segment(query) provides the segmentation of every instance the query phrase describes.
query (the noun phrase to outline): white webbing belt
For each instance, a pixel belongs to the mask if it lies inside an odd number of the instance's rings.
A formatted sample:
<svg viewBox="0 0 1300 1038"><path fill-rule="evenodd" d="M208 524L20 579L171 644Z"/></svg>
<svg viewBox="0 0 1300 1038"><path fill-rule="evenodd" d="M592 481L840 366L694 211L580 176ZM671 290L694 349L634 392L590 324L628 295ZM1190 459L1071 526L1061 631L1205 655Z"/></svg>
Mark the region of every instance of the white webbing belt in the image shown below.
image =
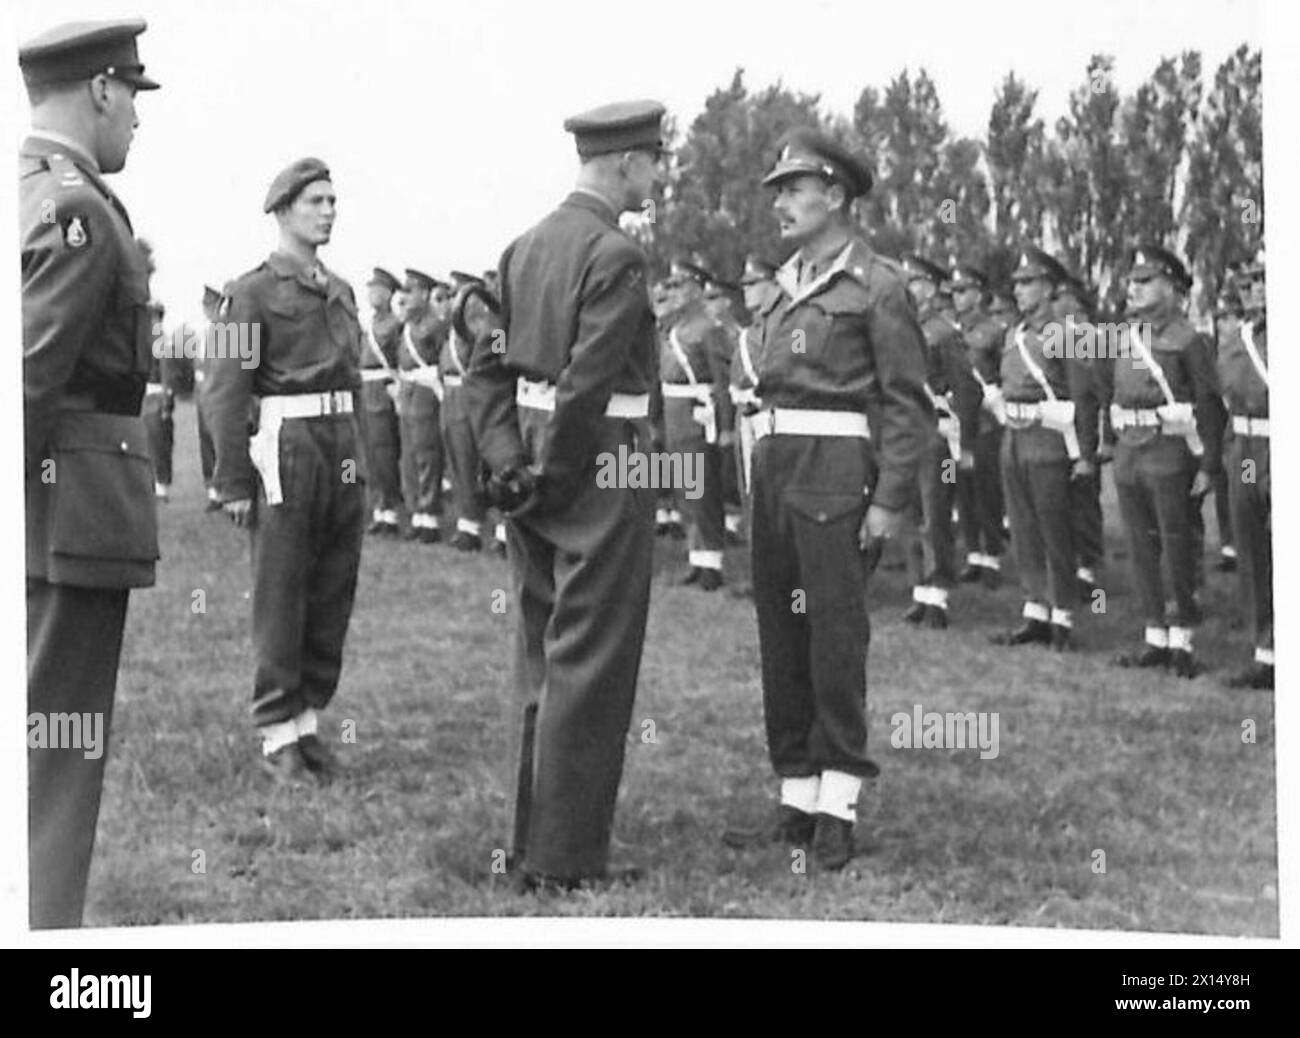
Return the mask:
<svg viewBox="0 0 1300 1038"><path fill-rule="evenodd" d="M857 412L809 409L774 408L761 411L751 417L756 441L770 435L834 436L870 439L869 425L866 416Z"/></svg>
<svg viewBox="0 0 1300 1038"><path fill-rule="evenodd" d="M1130 427L1152 427L1159 428L1161 424L1159 412L1155 409L1133 409L1125 408L1117 404L1112 404L1110 411L1111 422L1115 429L1120 429Z"/></svg>
<svg viewBox="0 0 1300 1038"><path fill-rule="evenodd" d="M282 422L289 419L308 418L353 413L353 393L349 389L322 393L268 396L259 399L259 430L249 441L250 460L260 474L268 505L276 505L283 503L279 464L279 436Z"/></svg>
<svg viewBox="0 0 1300 1038"><path fill-rule="evenodd" d="M150 396L160 394L165 391L165 387L163 383L148 382L146 385L146 396Z"/></svg>
<svg viewBox="0 0 1300 1038"><path fill-rule="evenodd" d="M463 377L458 374L447 374L443 376L443 381L445 386L454 388L463 386Z"/></svg>
<svg viewBox="0 0 1300 1038"><path fill-rule="evenodd" d="M1270 434L1269 418L1254 417L1243 415L1232 415L1232 429L1237 435L1269 438Z"/></svg>
<svg viewBox="0 0 1300 1038"><path fill-rule="evenodd" d="M671 383L665 382L661 384L664 398L677 399L690 399L703 402L710 398L713 387L711 383Z"/></svg>
<svg viewBox="0 0 1300 1038"><path fill-rule="evenodd" d="M521 378L517 380L516 401L518 405L550 412L554 412L556 404L556 388L554 384ZM637 419L649 417L649 394L637 394L613 393L605 412L606 417L625 419Z"/></svg>
<svg viewBox="0 0 1300 1038"><path fill-rule="evenodd" d="M729 392L733 405L739 406L747 404L757 404L759 399L755 388L745 388L734 386L729 386Z"/></svg>

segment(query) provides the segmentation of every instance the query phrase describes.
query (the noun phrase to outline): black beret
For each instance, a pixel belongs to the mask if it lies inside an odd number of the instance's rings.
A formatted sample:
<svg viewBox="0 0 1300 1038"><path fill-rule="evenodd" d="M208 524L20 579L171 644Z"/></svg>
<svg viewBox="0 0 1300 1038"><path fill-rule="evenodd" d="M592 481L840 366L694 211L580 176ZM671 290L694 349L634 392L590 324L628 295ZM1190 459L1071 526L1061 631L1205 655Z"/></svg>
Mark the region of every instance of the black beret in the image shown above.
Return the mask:
<svg viewBox="0 0 1300 1038"><path fill-rule="evenodd" d="M146 30L146 22L139 18L104 21L83 21L63 24L48 30L19 47L19 63L28 87L86 80L103 73L131 84L140 90L158 89L159 84L143 74L144 66L139 59L136 37Z"/></svg>
<svg viewBox="0 0 1300 1038"><path fill-rule="evenodd" d="M298 160L279 173L272 182L264 202L264 212L269 213L290 204L307 185L315 181L331 179L330 171L322 160L309 157Z"/></svg>
<svg viewBox="0 0 1300 1038"><path fill-rule="evenodd" d="M1024 281L1045 278L1054 284L1064 281L1067 276L1063 267L1053 258L1043 250L1029 245L1022 251L1018 265L1011 274L1011 281Z"/></svg>
<svg viewBox="0 0 1300 1038"><path fill-rule="evenodd" d="M397 291L401 286L400 280L390 272L384 268L380 267L374 267L372 276L367 283L369 285L380 285L393 292Z"/></svg>
<svg viewBox="0 0 1300 1038"><path fill-rule="evenodd" d="M651 99L611 103L570 117L564 121L564 129L574 135L579 155L585 158L603 154L662 147L661 120L666 110L660 102Z"/></svg>
<svg viewBox="0 0 1300 1038"><path fill-rule="evenodd" d="M1168 250L1153 243L1142 243L1131 249L1129 278L1138 278L1156 276L1163 276L1185 291L1191 287L1192 279L1180 259Z"/></svg>
<svg viewBox="0 0 1300 1038"><path fill-rule="evenodd" d="M780 151L775 165L762 181L763 185L772 185L793 176L815 174L840 183L853 198L866 194L873 183L871 170L865 161L825 134L812 128L804 127L789 131L779 141Z"/></svg>
<svg viewBox="0 0 1300 1038"><path fill-rule="evenodd" d="M501 307L498 299L480 278L476 278L463 284L457 294L452 311L452 326L458 337L464 342L473 342L473 337L465 320L465 311L471 298L477 297L494 316L499 316Z"/></svg>

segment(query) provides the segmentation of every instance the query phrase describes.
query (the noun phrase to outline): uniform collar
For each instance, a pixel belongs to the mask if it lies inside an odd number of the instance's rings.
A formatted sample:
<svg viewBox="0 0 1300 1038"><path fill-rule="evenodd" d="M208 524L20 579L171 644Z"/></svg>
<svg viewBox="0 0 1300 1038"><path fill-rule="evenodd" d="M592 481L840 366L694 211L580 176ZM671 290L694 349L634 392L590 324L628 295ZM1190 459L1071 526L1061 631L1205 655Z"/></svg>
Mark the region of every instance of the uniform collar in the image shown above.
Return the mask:
<svg viewBox="0 0 1300 1038"><path fill-rule="evenodd" d="M834 282L837 276L848 276L866 286L872 255L869 247L857 237L851 237L843 249L836 255L828 268L812 281L802 286L798 285L798 274L803 258L801 249L788 259L776 273L775 279L787 301L788 306L795 305L819 293Z"/></svg>
<svg viewBox="0 0 1300 1038"><path fill-rule="evenodd" d="M82 145L69 136L50 129L32 129L27 142L45 145L52 145L56 147L48 149L46 153L70 152L74 160L97 175L103 175L99 164Z"/></svg>
<svg viewBox="0 0 1300 1038"><path fill-rule="evenodd" d="M612 227L618 227L618 214L614 207L614 203L601 194L591 189L583 187L575 187L566 199L564 203L588 210L598 216Z"/></svg>
<svg viewBox="0 0 1300 1038"><path fill-rule="evenodd" d="M275 251L270 256L267 262L272 271L282 278L292 278L305 288L322 295L328 295L334 279L330 271L318 259L316 265L325 277L324 283L317 282L312 276L308 267L295 257L283 252Z"/></svg>

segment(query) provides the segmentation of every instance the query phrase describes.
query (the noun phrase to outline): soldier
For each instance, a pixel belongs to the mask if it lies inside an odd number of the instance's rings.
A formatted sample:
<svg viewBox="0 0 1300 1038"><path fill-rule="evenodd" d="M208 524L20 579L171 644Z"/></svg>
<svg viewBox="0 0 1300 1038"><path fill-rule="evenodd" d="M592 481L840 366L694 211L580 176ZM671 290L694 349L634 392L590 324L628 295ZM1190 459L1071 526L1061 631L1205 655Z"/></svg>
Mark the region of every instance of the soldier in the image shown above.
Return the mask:
<svg viewBox="0 0 1300 1038"><path fill-rule="evenodd" d="M515 647L517 786L514 814L514 860L523 890L552 886L571 888L602 878L635 878L608 864L611 829L645 632L652 569L654 490L635 486L601 486L597 479L598 455L643 450L650 440L650 392L658 377L654 318L648 299L645 254L617 225L620 212L640 210L661 178L661 106L655 101L614 104L568 119L582 161L577 186L556 210L508 246L500 261L505 354L477 348L468 383L475 434L490 472L489 494L514 519L508 526L513 583L518 602Z"/></svg>
<svg viewBox="0 0 1300 1038"><path fill-rule="evenodd" d="M1199 497L1211 487L1209 472L1217 465L1211 426L1217 401L1211 349L1205 337L1193 329L1181 311L1182 299L1192 282L1179 258L1159 245L1141 244L1130 253L1128 300L1131 314L1140 322L1138 334L1125 333L1116 362L1103 369L1111 381L1104 392L1116 433L1114 476L1122 520L1127 534L1134 575L1146 622L1144 649L1120 655L1115 662L1126 667L1168 666L1179 677L1194 678L1201 669L1193 654L1192 633L1201 616L1195 597L1196 565L1189 497Z"/></svg>
<svg viewBox="0 0 1300 1038"><path fill-rule="evenodd" d="M1266 324L1264 261L1262 251L1254 261L1243 266L1238 276L1244 317L1235 334L1221 342L1217 362L1218 386L1229 409L1231 433L1223 457L1232 508L1232 525L1240 553L1239 580L1246 616L1250 619L1255 647L1251 664L1228 679L1231 688L1272 689L1274 685L1271 513L1271 487L1268 350Z"/></svg>
<svg viewBox="0 0 1300 1038"><path fill-rule="evenodd" d="M204 482L206 498L205 511L221 511L221 503L213 483L215 464L215 450L207 417L207 392L211 350L209 346L213 337L213 324L216 320L223 293L205 284L201 304L203 323L196 329L183 329L183 334L196 336L200 354L196 360L194 374L194 391L196 408L201 474Z"/></svg>
<svg viewBox="0 0 1300 1038"><path fill-rule="evenodd" d="M770 824L756 829L727 829L722 839L731 846L783 843L812 846L813 861L821 868L840 869L852 858L856 805L863 780L879 773L867 754L866 657L869 633L865 588L869 556L878 557L882 541L897 534L917 477L917 463L934 429L934 414L925 391L926 348L897 264L874 254L858 234L849 206L871 187L871 172L860 159L818 131L798 128L785 136L776 165L763 181L776 187L774 206L782 239L798 248L777 274L778 292L762 311L758 392L764 408L755 418L757 441L753 461L753 520L750 538L761 655L764 711L770 759L780 780L780 802Z"/></svg>
<svg viewBox="0 0 1300 1038"><path fill-rule="evenodd" d="M918 466L917 496L913 499L906 555L913 592L913 604L904 614L905 621L933 629L947 629L949 592L956 577L952 511L958 473L973 474L978 414L983 397L961 338L961 326L941 315L940 289L947 279L945 269L915 254L903 256L903 271L926 342L927 362L927 386L936 418L934 432L928 436Z"/></svg>
<svg viewBox="0 0 1300 1038"><path fill-rule="evenodd" d="M992 639L998 645L1048 644L1057 652L1072 649L1073 607L1077 594L1069 518L1070 481L1086 471L1077 437L1069 369L1052 304L1053 291L1067 276L1060 264L1040 249L1026 248L1012 277L1021 323L1007 334L1002 358L1001 383L1008 429L1002 445L1001 465L1012 543L1024 596L1023 625Z"/></svg>
<svg viewBox="0 0 1300 1038"><path fill-rule="evenodd" d="M981 308L981 298L987 284L987 276L980 268L970 265L958 265L951 272L954 309L963 334L971 371L981 391L980 406L975 430L973 470L958 473L957 495L967 561L958 578L963 582L981 582L986 588L997 589L1001 580L1001 557L1005 547L1004 512L1000 466L1000 451L1003 429L997 405L1001 374L1001 355L1005 332Z"/></svg>
<svg viewBox="0 0 1300 1038"><path fill-rule="evenodd" d="M1067 374L1072 384L1071 395L1075 403L1075 425L1081 456L1069 485L1071 533L1076 574L1082 598L1091 598L1098 585L1096 570L1104 555L1103 520L1100 499L1100 461L1101 399L1106 378L1100 367L1111 362L1097 341L1092 321L1093 298L1085 283L1062 264L1066 278L1056 289L1053 304L1066 344L1073 344L1072 356L1067 355Z"/></svg>
<svg viewBox="0 0 1300 1038"><path fill-rule="evenodd" d="M487 516L487 502L478 478L480 462L464 391L463 380L468 370L474 341L470 323L482 323L486 286L483 279L467 273L451 271L455 292L452 308L453 317L441 350L438 364L444 387L442 406L442 431L457 514L457 530L450 543L460 552L476 552L482 549L482 525Z"/></svg>
<svg viewBox="0 0 1300 1038"><path fill-rule="evenodd" d="M662 488L658 496L655 515L655 531L657 537L669 537L675 540L685 540L687 535L681 511L677 506L676 492L670 488ZM662 341L674 309L674 290L669 288L669 278L656 281L651 290L651 305L656 318L657 337ZM651 396L652 450L662 451L667 438L661 387L656 387Z"/></svg>
<svg viewBox="0 0 1300 1038"><path fill-rule="evenodd" d="M404 320L399 351L402 380L397 402L401 434L401 483L411 519L407 539L433 545L441 541L440 520L444 466L444 449L441 430L441 397L443 389L437 365L441 345L449 330L446 312L449 285L410 267L406 270Z"/></svg>
<svg viewBox="0 0 1300 1038"><path fill-rule="evenodd" d="M155 496L161 501L168 502L173 474L174 416L173 362L160 349L154 349L141 415L146 429L155 470ZM165 309L161 303L151 297L149 307L151 345L164 342L162 325ZM146 276L150 281L156 269L153 247L147 239L142 237L137 239L140 250L145 258Z"/></svg>
<svg viewBox="0 0 1300 1038"><path fill-rule="evenodd" d="M355 594L365 517L364 479L359 476L363 447L355 409L362 337L353 289L319 261L318 249L330 241L337 202L328 168L320 159L304 158L284 169L271 183L263 206L278 222L280 245L260 266L237 279L222 306L227 327L256 338L256 357L233 351L213 362L209 380L209 413L216 449L215 483L225 510L236 525L250 530L253 578L252 617L255 663L252 715L261 735L263 768L278 782L328 781L339 768L334 752L317 735L318 715L333 699L340 676L343 647ZM259 428L250 439L248 416L255 400Z"/></svg>
<svg viewBox="0 0 1300 1038"><path fill-rule="evenodd" d="M400 471L401 441L396 399L400 389L398 370L402 323L392 309L393 296L401 284L394 274L376 266L367 285L371 315L364 323L361 365L362 380L360 421L365 443L372 518L367 533L391 537L400 536L399 509L402 503Z"/></svg>
<svg viewBox="0 0 1300 1038"><path fill-rule="evenodd" d="M30 924L33 928L80 927L97 822L129 588L152 586L158 554L153 472L141 407L150 366L152 337L146 264L123 205L102 178L123 169L137 122L136 93L159 85L145 76L135 42L147 23L137 19L66 24L46 31L19 48L19 61L31 106L32 131L20 149L20 250L22 287L26 541L29 881ZM72 716L99 731L97 748L89 730L65 746L52 729L55 717Z"/></svg>
<svg viewBox="0 0 1300 1038"><path fill-rule="evenodd" d="M1000 341L1005 342L1006 334L1017 324L1017 311L1014 293L1005 286L999 285L990 292L988 307L988 314L991 321L1000 328Z"/></svg>
<svg viewBox="0 0 1300 1038"><path fill-rule="evenodd" d="M662 329L660 363L667 450L702 461L702 477L694 495L677 492L681 510L687 525L688 572L680 582L710 593L721 586L725 535L720 433L731 425L731 406L728 386L731 349L726 331L707 313L702 301L702 290L713 275L695 263L683 260L674 263L668 285L670 292L668 316Z"/></svg>
<svg viewBox="0 0 1300 1038"><path fill-rule="evenodd" d="M734 402L732 406L733 417L731 423L719 429L717 446L719 451L720 476L724 506L724 544L739 545L743 542L740 532L742 521L742 501L735 455ZM732 311L733 298L740 286L712 275L704 287L704 310L719 326L726 338L728 367L735 356L738 341L742 330ZM732 395L728 389L728 400Z"/></svg>
<svg viewBox="0 0 1300 1038"><path fill-rule="evenodd" d="M761 331L757 317L761 310L774 296L778 289L774 280L776 266L752 254L746 260L741 282L746 309L755 317L750 327L741 330L737 336L730 366L730 395L734 418L734 435L736 466L747 527L751 501L750 472L754 439L751 418L760 409L756 389L759 358L756 351L756 344Z"/></svg>

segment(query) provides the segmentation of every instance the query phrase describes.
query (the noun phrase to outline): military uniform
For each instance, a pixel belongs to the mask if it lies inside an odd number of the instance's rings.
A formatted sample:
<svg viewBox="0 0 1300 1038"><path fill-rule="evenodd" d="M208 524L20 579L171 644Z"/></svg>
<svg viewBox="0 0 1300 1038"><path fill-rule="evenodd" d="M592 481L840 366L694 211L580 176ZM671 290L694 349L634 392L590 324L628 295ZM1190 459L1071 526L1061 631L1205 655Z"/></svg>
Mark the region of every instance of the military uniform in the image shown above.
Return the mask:
<svg viewBox="0 0 1300 1038"><path fill-rule="evenodd" d="M153 585L158 554L153 467L140 411L151 363L152 334L146 263L122 204L105 182L97 160L73 138L46 129L27 138L19 155L20 264L22 285L26 541L29 881L30 922L34 928L80 926L98 815L129 589ZM21 47L20 62L28 86L89 78L111 66L140 91L158 86L143 75L134 40L146 25L140 21L62 25ZM53 730L57 714L102 720L100 752L33 739L30 718L42 718Z"/></svg>
<svg viewBox="0 0 1300 1038"><path fill-rule="evenodd" d="M427 544L441 541L440 524L445 459L441 423L441 396L443 391L438 364L439 353L449 329L448 322L428 308L408 312L400 336L399 363L402 379L397 402L401 434L401 481L411 521L410 536ZM408 290L414 284L431 289L440 283L427 275L407 269Z"/></svg>
<svg viewBox="0 0 1300 1038"><path fill-rule="evenodd" d="M1000 584L1001 557L1005 548L1004 513L1000 459L1003 426L991 403L1001 379L1001 356L1006 330L993 321L978 305L957 315L972 372L981 390L981 399L975 428L973 469L958 473L957 491L959 515L966 552L966 565L961 574L962 581L982 581L991 588ZM983 288L987 280L983 272L968 265L953 270L954 287L960 290L967 287Z"/></svg>
<svg viewBox="0 0 1300 1038"><path fill-rule="evenodd" d="M1181 676L1192 677L1198 669L1192 659L1192 630L1201 618L1195 595L1197 561L1191 519L1190 491L1198 467L1209 473L1217 465L1209 421L1217 402L1211 350L1207 341L1177 310L1169 309L1143 316L1144 335L1136 339L1126 330L1116 362L1105 370L1113 381L1106 394L1117 439L1114 476L1121 515L1127 534L1134 577L1146 622L1144 652L1119 658L1120 664L1140 666L1171 665ZM1141 246L1133 251L1130 277L1166 277L1185 291L1192 281L1175 256L1155 246ZM1211 450L1203 445L1209 435Z"/></svg>
<svg viewBox="0 0 1300 1038"><path fill-rule="evenodd" d="M865 663L869 638L864 557L858 538L869 503L900 512L913 495L918 463L934 429L934 413L925 390L925 344L897 264L874 254L863 240L850 236L836 255L816 269L797 251L776 275L780 290L762 311L758 392L764 409L755 417L751 551L760 647L765 724L771 762L782 783L776 839L811 840L815 860L827 868L842 867L852 854L852 830L861 782L879 771L867 754ZM872 179L862 162L819 133L800 129L786 136L778 162L764 183L812 174L841 184L849 198L866 193Z"/></svg>
<svg viewBox="0 0 1300 1038"><path fill-rule="evenodd" d="M398 366L402 324L389 305L373 309L368 319L362 322L363 333L360 363L362 385L359 418L364 440L367 465L371 519L367 532L389 536L400 535L399 511L402 505L400 474L400 430L396 401L399 390ZM400 281L384 268L375 267L368 285L379 285L388 291L389 297L401 287Z"/></svg>
<svg viewBox="0 0 1300 1038"><path fill-rule="evenodd" d="M527 477L531 491L508 523L509 553L517 602L512 727L518 785L514 808L514 853L527 878L552 877L567 885L606 873L612 821L641 658L652 569L654 489L597 483L597 455L646 450L650 442L649 395L658 378L654 317L649 304L644 253L618 226L615 206L597 194L580 189L506 249L500 263L505 354L477 349L469 380L471 415L482 455L497 480ZM598 110L565 123L576 133L580 155L659 147L662 105L632 103Z"/></svg>
<svg viewBox="0 0 1300 1038"><path fill-rule="evenodd" d="M1072 461L1081 456L1074 421L1069 363L1062 351L1050 349L1055 318L1047 299L1006 335L1001 364L1001 391L1007 422L1001 457L1004 491L1013 547L1024 598L1023 626L995 640L1002 644L1044 643L1059 649L1069 648L1077 593L1069 512ZM1017 280L1043 279L1058 285L1066 275L1058 263L1039 249L1026 249L1013 276Z"/></svg>
<svg viewBox="0 0 1300 1038"><path fill-rule="evenodd" d="M215 469L215 449L207 416L207 399L208 379L213 351L210 347L213 341L214 332L212 324L224 294L205 284L203 298L204 321L196 329L183 328L176 334L197 336L200 355L195 359L194 374L194 392L201 473L208 501L208 510L220 509L220 501L212 482Z"/></svg>
<svg viewBox="0 0 1300 1038"><path fill-rule="evenodd" d="M662 333L660 360L666 444L668 451L694 457L703 462L698 496L692 498L678 488L675 497L687 526L689 573L686 580L710 591L720 585L725 543L725 519L722 452L718 444L719 432L732 426L732 407L728 388L731 344L724 330L697 301L674 315ZM683 275L707 278L707 273L697 268Z"/></svg>
<svg viewBox="0 0 1300 1038"><path fill-rule="evenodd" d="M167 499L173 478L174 420L175 395L173 367L169 359L154 357L151 363L142 412L155 469L156 485L156 496L163 500ZM161 331L161 306L151 301L149 308L151 346Z"/></svg>
<svg viewBox="0 0 1300 1038"><path fill-rule="evenodd" d="M1058 288L1056 307L1067 345L1072 343L1074 356L1067 358L1067 373L1071 382L1071 396L1075 403L1075 425L1081 457L1092 465L1092 474L1076 474L1070 481L1069 492L1072 542L1076 574L1081 592L1089 596L1098 583L1096 570L1104 555L1103 520L1100 499L1100 446L1102 398L1107 377L1102 368L1113 360L1105 356L1106 344L1097 341L1095 331L1084 310L1090 304L1090 294L1083 280L1067 272L1066 282Z"/></svg>
<svg viewBox="0 0 1300 1038"><path fill-rule="evenodd" d="M457 529L451 543L460 551L479 551L482 546L482 525L487 516L487 502L479 480L480 461L463 384L471 362L473 343L470 338L458 332L454 319L440 351L438 365L444 385L442 408L442 430L457 517ZM485 283L478 277L453 271L452 276L458 287L457 306L464 306L468 288L486 289Z"/></svg>
<svg viewBox="0 0 1300 1038"><path fill-rule="evenodd" d="M318 262L312 269L285 252L274 252L259 266L236 280L222 305L225 322L260 334L260 361L254 367L235 355L213 361L209 391L209 417L216 446L215 486L223 502L251 500L252 625L255 660L252 715L262 734L264 756L316 746L316 712L328 705L336 692L356 587L365 514L364 458L355 404L360 384L361 327L351 286ZM264 207L268 213L289 202L307 185L330 177L323 163L310 158L291 165L273 181ZM249 411L258 415L257 433L250 438Z"/></svg>
<svg viewBox="0 0 1300 1038"><path fill-rule="evenodd" d="M1239 580L1245 615L1249 619L1254 641L1253 666L1232 682L1258 688L1273 687L1274 651L1272 577L1271 470L1267 328L1262 312L1241 323L1237 334L1220 345L1217 368L1218 386L1230 414L1229 431L1222 457L1231 504L1233 527L1240 553Z"/></svg>
<svg viewBox="0 0 1300 1038"><path fill-rule="evenodd" d="M960 461L973 462L982 395L965 350L960 326L941 314L937 296L918 307L917 315L926 344L927 364L927 387L936 416L936 426L927 440L918 466L917 493L911 506L912 522L905 555L913 591L913 604L903 618L938 630L947 627L949 594L956 577L955 550L952 516ZM916 255L904 256L903 267L907 278L931 280L936 290L945 278L944 270Z"/></svg>

